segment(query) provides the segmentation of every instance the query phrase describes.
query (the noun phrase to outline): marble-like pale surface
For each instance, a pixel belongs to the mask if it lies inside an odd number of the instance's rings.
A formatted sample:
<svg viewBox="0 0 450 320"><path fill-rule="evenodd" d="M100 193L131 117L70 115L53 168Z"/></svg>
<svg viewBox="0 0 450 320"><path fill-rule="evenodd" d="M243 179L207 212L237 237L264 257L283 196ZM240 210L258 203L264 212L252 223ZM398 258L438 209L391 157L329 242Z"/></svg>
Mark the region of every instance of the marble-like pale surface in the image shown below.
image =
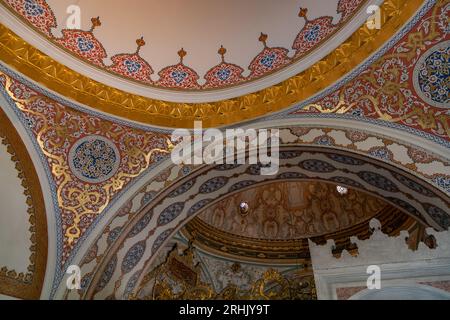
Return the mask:
<svg viewBox="0 0 450 320"><path fill-rule="evenodd" d="M21 185L21 181L18 177L18 172L15 168L15 163L11 160L11 156L7 151L6 146L0 143L0 267L7 267L8 270L14 270L18 273L26 273L29 262L31 241L29 239L31 235L29 229L30 225L27 210L26 198L23 193L24 189Z"/></svg>

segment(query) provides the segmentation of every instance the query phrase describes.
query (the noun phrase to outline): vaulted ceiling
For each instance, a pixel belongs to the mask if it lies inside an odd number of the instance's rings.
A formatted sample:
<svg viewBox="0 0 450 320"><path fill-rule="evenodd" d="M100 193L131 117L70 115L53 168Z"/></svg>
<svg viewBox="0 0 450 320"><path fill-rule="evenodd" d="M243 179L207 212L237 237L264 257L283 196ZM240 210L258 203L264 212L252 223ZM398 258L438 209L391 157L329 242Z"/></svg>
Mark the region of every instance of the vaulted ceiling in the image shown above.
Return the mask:
<svg viewBox="0 0 450 320"><path fill-rule="evenodd" d="M162 249L175 236L192 242L205 253L226 259L278 263L307 258L307 237L322 240L333 236L340 248L347 246L349 235L367 235L366 220L377 216L392 232L415 225L431 226L440 230L450 227L450 173L449 54L448 0L413 0L247 1L152 1L80 0L74 4L80 8L80 29L67 28L67 19L78 11L69 0L0 0L0 202L0 242L9 244L8 248L0 247L0 293L23 298L121 298L129 295L162 257ZM203 127L279 128L280 135L280 173L271 177L261 176L259 166L177 166L170 160L172 128L191 128L195 120L203 121ZM81 266L83 288L73 291L65 290L66 269L71 265ZM381 6L381 29L367 27L367 8L374 4ZM336 184L351 189L345 197L336 192ZM249 204L249 211L242 215L237 209L241 201Z"/></svg>

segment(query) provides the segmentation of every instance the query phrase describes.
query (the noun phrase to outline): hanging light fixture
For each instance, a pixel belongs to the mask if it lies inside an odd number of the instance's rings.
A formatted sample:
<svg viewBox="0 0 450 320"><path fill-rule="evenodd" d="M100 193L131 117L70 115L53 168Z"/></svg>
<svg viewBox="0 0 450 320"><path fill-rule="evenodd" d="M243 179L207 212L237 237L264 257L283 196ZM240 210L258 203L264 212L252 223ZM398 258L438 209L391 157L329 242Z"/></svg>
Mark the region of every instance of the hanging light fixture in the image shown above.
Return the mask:
<svg viewBox="0 0 450 320"><path fill-rule="evenodd" d="M339 186L336 186L336 189L338 193L342 195L346 195L348 192L348 188L341 186L337 185Z"/></svg>
<svg viewBox="0 0 450 320"><path fill-rule="evenodd" d="M249 211L249 207L248 203L243 201L239 205L239 211L242 216L246 216L247 215Z"/></svg>

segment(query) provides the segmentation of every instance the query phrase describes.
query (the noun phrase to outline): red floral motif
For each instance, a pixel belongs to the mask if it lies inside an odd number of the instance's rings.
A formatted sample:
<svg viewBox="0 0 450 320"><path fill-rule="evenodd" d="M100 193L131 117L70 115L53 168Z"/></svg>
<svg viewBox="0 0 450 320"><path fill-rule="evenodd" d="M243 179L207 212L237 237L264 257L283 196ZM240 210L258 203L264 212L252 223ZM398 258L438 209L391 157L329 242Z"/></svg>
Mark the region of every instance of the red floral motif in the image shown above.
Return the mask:
<svg viewBox="0 0 450 320"><path fill-rule="evenodd" d="M99 215L113 198L136 177L152 164L158 161L163 156L168 154L167 150L169 138L167 135L136 129L107 120L79 112L50 99L20 83L12 78L12 82L8 89L13 93L13 98L21 102L20 109L26 119L28 125L38 141L46 158L56 186L58 191L58 203L60 208L62 225L62 232L64 241L62 263L68 258L73 248ZM69 164L70 159L69 155L72 147L76 142L87 136L102 136L116 146L119 151L118 166L117 172L108 180L98 183L92 183L80 180L72 171Z"/></svg>
<svg viewBox="0 0 450 320"><path fill-rule="evenodd" d="M153 69L151 67L139 54L140 48L146 44L142 36L141 38L136 40L136 44L138 45L136 52L133 54L122 54L116 55L111 58L113 65L107 68L111 71L119 74L123 76L131 78L135 80L147 83L153 83L150 77L153 73Z"/></svg>
<svg viewBox="0 0 450 320"><path fill-rule="evenodd" d="M206 81L202 88L216 88L236 84L246 79L242 77L243 69L237 65L225 62L224 57L226 50L222 45L218 52L222 57L222 62L209 70L204 77Z"/></svg>
<svg viewBox="0 0 450 320"><path fill-rule="evenodd" d="M125 77L131 78L135 80L151 84L153 82L150 77L154 72L150 65L143 59L137 54L118 54L111 58L113 65L107 68L111 71L121 75Z"/></svg>
<svg viewBox="0 0 450 320"><path fill-rule="evenodd" d="M268 47L266 43L267 39L267 35L262 33L258 40L263 43L264 49L250 62L249 68L251 72L249 76L250 79L258 78L271 71L278 69L287 64L292 60L287 56L289 51L287 49L279 47Z"/></svg>
<svg viewBox="0 0 450 320"><path fill-rule="evenodd" d="M52 28L56 28L57 24L56 19L52 11L48 5L45 0L4 0L9 5L18 13L28 21L29 23L49 37L53 38L51 31Z"/></svg>
<svg viewBox="0 0 450 320"><path fill-rule="evenodd" d="M296 128L291 128L290 131L292 134L298 137L300 137L309 133L312 129L313 128L301 127L294 127Z"/></svg>
<svg viewBox="0 0 450 320"><path fill-rule="evenodd" d="M62 30L63 37L55 40L57 43L61 45L68 50L72 52L82 58L85 59L94 64L101 67L105 67L103 60L107 57L106 52L102 45L96 38L91 31L73 30L69 29Z"/></svg>
<svg viewBox="0 0 450 320"><path fill-rule="evenodd" d="M93 29L100 24L99 20L93 19L93 27L90 31L66 29L62 30L63 38L55 39L50 30L57 26L53 12L45 0L4 0L11 8L22 16L32 25L41 31L51 39L84 60L127 78L146 84L163 87L183 89L208 89L234 85L261 77L273 71L281 68L294 61L287 56L288 50L282 47L270 48L266 46L252 61L249 66L250 74L247 78L242 76L244 69L237 65L224 62L208 70L204 77L206 81L203 86L198 83L199 76L196 71L186 66L181 62L177 65L166 67L159 72L160 80L153 83L150 77L153 72L152 68L145 60L137 54L118 54L111 57L113 65L107 67L103 62L107 55L101 43L92 33ZM303 56L328 37L360 7L365 0L339 0L337 12L342 12L342 17L339 25L332 25L330 17L321 17L309 22L306 18L307 10L302 9L301 14L307 21L306 26L300 31L292 46L296 50L295 59Z"/></svg>
<svg viewBox="0 0 450 320"><path fill-rule="evenodd" d="M303 28L298 34L292 46L295 51L296 49L295 58L299 58L299 57L304 55L310 51L314 48L330 35L337 29L339 25L335 25L332 23L333 17L322 17L309 21L306 17L306 12L305 15L306 24Z"/></svg>
<svg viewBox="0 0 450 320"><path fill-rule="evenodd" d="M432 156L429 154L427 152L415 149L408 149L407 153L412 160L417 163L429 163L434 160Z"/></svg>
<svg viewBox="0 0 450 320"><path fill-rule="evenodd" d="M419 23L394 46L380 58L369 66L354 79L337 90L301 109L292 112L293 114L316 113L345 113L360 117L364 117L399 123L406 126L426 132L450 140L450 121L446 110L426 103L415 93L412 77L418 58L426 51L448 38L446 28L448 24L445 16L435 15L430 11ZM437 27L431 29L429 25ZM438 7L435 12L439 12Z"/></svg>
<svg viewBox="0 0 450 320"><path fill-rule="evenodd" d="M364 0L340 0L338 4L338 7L337 12L342 13L341 19L340 22L344 22L345 21L356 12Z"/></svg>
<svg viewBox="0 0 450 320"><path fill-rule="evenodd" d="M183 58L187 53L182 49L177 53L180 57L180 61L178 64L164 68L158 74L160 78L157 83L159 85L163 87L171 88L190 89L199 89L200 85L197 82L199 78L198 74L192 69L188 67L183 64Z"/></svg>
<svg viewBox="0 0 450 320"><path fill-rule="evenodd" d="M369 136L365 133L361 131L346 131L346 137L353 142L360 142L366 140L368 137Z"/></svg>
<svg viewBox="0 0 450 320"><path fill-rule="evenodd" d="M284 48L278 47L273 48L264 48L264 50L253 59L249 66L249 68L251 71L249 78L258 78L262 76L268 72L278 69L282 67L291 61L287 54L288 54L288 50ZM268 58L269 59L273 59L274 61L272 64L268 63L265 66L263 60Z"/></svg>
<svg viewBox="0 0 450 320"><path fill-rule="evenodd" d="M209 70L204 77L206 82L202 87L206 89L223 87L237 84L246 80L242 75L243 69L237 65L228 63L222 63L214 67Z"/></svg>

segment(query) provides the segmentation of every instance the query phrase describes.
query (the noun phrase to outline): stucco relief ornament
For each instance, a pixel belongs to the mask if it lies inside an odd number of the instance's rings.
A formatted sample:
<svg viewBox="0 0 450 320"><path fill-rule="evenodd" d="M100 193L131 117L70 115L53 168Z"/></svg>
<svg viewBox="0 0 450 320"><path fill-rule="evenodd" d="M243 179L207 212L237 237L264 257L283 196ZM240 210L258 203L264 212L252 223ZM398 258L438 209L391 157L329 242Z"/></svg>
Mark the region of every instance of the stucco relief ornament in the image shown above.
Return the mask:
<svg viewBox="0 0 450 320"><path fill-rule="evenodd" d="M135 80L145 82L151 84L153 82L150 77L154 72L152 68L140 55L140 50L146 43L142 37L136 40L137 48L135 53L131 54L119 54L112 57L111 58L113 65L107 68L108 70L116 73L125 77L131 78Z"/></svg>
<svg viewBox="0 0 450 320"><path fill-rule="evenodd" d="M106 52L99 40L94 36L93 32L95 28L101 26L101 22L99 17L91 18L92 25L90 30L86 31L74 29L63 29L62 31L63 37L55 40L59 44L63 46L66 49L96 65L104 68L103 58L104 60L107 56Z"/></svg>

